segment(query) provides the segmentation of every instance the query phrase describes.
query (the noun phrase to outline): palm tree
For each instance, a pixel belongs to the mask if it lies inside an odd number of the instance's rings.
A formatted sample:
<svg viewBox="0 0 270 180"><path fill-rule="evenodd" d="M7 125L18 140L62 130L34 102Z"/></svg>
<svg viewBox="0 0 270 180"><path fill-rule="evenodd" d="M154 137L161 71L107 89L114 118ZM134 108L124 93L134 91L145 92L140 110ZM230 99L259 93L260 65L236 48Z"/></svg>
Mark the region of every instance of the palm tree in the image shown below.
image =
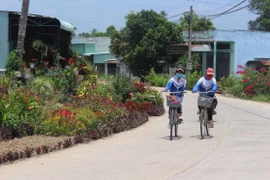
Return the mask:
<svg viewBox="0 0 270 180"><path fill-rule="evenodd" d="M19 57L17 57L21 60L23 60L24 46L24 41L26 32L27 22L28 11L30 2L30 0L22 0L22 5L20 18L19 23L19 27L17 43L17 49L19 52Z"/></svg>

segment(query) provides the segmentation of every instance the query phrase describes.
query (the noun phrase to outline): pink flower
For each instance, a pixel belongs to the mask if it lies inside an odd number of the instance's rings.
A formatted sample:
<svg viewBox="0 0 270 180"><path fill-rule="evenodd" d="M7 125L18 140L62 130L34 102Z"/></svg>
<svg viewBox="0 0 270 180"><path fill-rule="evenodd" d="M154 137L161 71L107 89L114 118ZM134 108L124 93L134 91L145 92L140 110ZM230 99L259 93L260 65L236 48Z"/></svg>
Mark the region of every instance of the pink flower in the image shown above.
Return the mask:
<svg viewBox="0 0 270 180"><path fill-rule="evenodd" d="M245 68L241 65L236 66L240 69L241 69Z"/></svg>
<svg viewBox="0 0 270 180"><path fill-rule="evenodd" d="M267 69L265 68L260 68L259 71L265 71Z"/></svg>

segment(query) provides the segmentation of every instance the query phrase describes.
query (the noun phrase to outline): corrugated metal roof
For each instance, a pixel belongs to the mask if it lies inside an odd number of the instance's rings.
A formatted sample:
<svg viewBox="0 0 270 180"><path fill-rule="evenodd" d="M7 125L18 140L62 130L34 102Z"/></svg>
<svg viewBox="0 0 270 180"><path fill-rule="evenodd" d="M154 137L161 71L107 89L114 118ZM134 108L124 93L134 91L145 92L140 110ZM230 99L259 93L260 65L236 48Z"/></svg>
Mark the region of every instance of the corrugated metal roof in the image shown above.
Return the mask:
<svg viewBox="0 0 270 180"><path fill-rule="evenodd" d="M28 13L28 17L32 17L43 18L55 19L59 21L60 23L60 28L66 31L73 32L74 32L75 28L71 23L64 21L61 20L55 17L53 17L41 15ZM21 12L11 11L6 11L0 10L0 12L5 12L10 14L21 15Z"/></svg>

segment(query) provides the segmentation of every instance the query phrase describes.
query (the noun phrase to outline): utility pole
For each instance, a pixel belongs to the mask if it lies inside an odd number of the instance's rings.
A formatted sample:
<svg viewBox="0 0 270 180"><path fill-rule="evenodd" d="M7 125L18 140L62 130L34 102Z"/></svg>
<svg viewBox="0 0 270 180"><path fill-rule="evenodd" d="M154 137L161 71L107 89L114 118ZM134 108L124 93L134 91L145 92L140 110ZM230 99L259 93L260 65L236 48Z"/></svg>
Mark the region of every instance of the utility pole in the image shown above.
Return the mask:
<svg viewBox="0 0 270 180"><path fill-rule="evenodd" d="M192 38L192 20L193 10L191 5L190 9L190 13L189 28L189 34L188 49L188 54L187 69L187 78L189 78L192 68L191 52Z"/></svg>

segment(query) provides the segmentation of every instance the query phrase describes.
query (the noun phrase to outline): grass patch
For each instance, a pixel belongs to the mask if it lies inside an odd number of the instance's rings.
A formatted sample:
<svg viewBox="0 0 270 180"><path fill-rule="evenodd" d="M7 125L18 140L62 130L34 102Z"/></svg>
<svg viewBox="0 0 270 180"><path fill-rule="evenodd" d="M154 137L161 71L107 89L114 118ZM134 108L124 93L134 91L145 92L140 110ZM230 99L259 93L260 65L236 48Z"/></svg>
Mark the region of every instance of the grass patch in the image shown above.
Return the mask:
<svg viewBox="0 0 270 180"><path fill-rule="evenodd" d="M251 100L256 101L266 102L270 103L270 96L269 95L265 95L262 94L258 95L257 95L251 98Z"/></svg>

